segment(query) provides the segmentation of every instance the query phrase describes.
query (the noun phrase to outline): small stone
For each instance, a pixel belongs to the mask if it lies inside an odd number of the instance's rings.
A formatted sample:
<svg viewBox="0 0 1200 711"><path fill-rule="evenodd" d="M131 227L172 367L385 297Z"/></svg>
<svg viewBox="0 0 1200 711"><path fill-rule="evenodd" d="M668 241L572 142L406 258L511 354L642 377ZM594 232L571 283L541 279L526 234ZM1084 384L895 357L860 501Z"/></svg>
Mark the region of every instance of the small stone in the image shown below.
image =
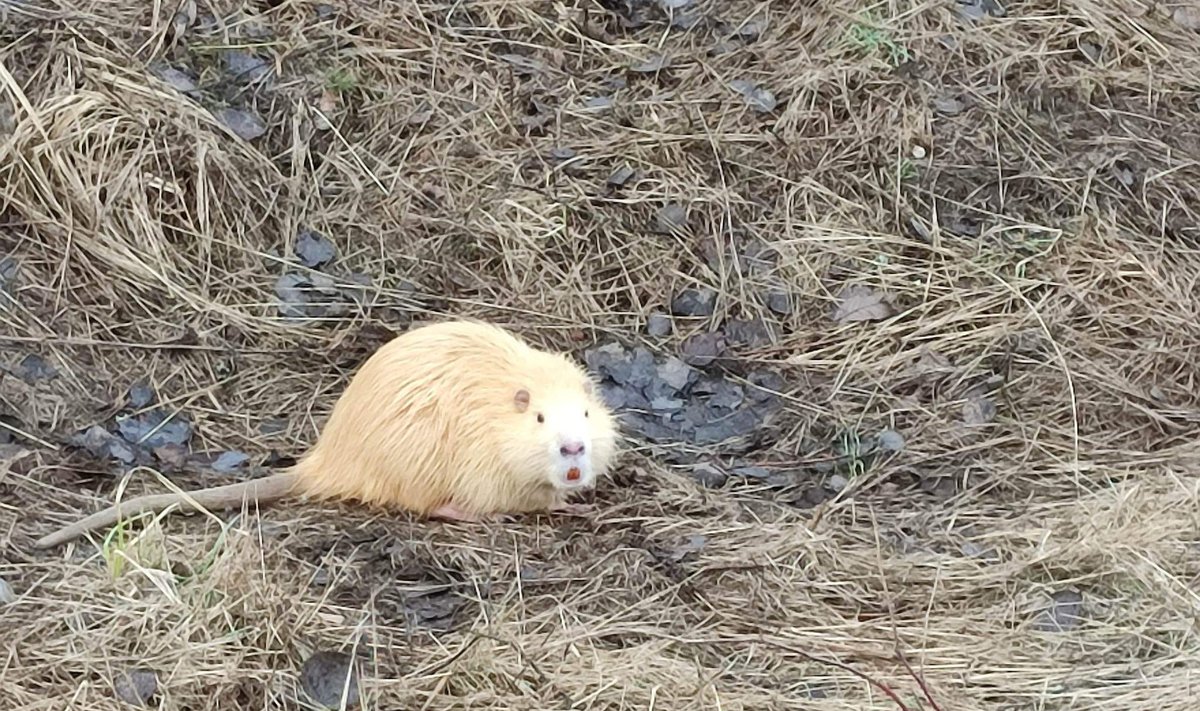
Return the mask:
<svg viewBox="0 0 1200 711"><path fill-rule="evenodd" d="M219 109L215 112L216 117L239 137L246 141L253 141L266 133L267 128L265 123L259 116L244 110L226 107Z"/></svg>
<svg viewBox="0 0 1200 711"><path fill-rule="evenodd" d="M719 488L723 486L727 479L727 475L711 464L703 463L694 466L692 470L692 478L703 487L708 488Z"/></svg>
<svg viewBox="0 0 1200 711"><path fill-rule="evenodd" d="M614 101L611 96L604 95L588 98L584 103L585 108L592 112L599 112L612 107Z"/></svg>
<svg viewBox="0 0 1200 711"><path fill-rule="evenodd" d="M964 556L979 559L988 562L996 562L1000 559L998 554L994 550L983 547L971 541L966 541L960 546L960 550Z"/></svg>
<svg viewBox="0 0 1200 711"><path fill-rule="evenodd" d="M828 479L828 487L835 492L840 492L846 489L849 484L849 482L847 478L841 475L835 474Z"/></svg>
<svg viewBox="0 0 1200 711"><path fill-rule="evenodd" d="M357 669L349 655L338 652L321 651L314 654L303 663L301 670L301 684L306 694L317 704L328 709L340 709L345 692L345 708L355 708L359 702L359 695Z"/></svg>
<svg viewBox="0 0 1200 711"><path fill-rule="evenodd" d="M326 265L336 257L336 248L330 240L322 234L309 229L304 229L298 233L294 248L294 252L304 266L311 268L315 268Z"/></svg>
<svg viewBox="0 0 1200 711"><path fill-rule="evenodd" d="M684 405L684 401L679 399L665 398L659 398L652 399L650 404L652 409L657 413L671 413L680 411Z"/></svg>
<svg viewBox="0 0 1200 711"><path fill-rule="evenodd" d="M756 20L751 20L741 24L734 29L734 34L744 40L749 41L757 40L761 35L763 28L763 22Z"/></svg>
<svg viewBox="0 0 1200 711"><path fill-rule="evenodd" d="M223 53L223 62L226 72L236 77L254 81L266 75L270 70L268 63L265 59L252 53L240 50L228 50Z"/></svg>
<svg viewBox="0 0 1200 711"><path fill-rule="evenodd" d="M661 54L654 54L645 61L636 63L629 67L630 71L638 73L654 73L670 67L671 62L670 58Z"/></svg>
<svg viewBox="0 0 1200 711"><path fill-rule="evenodd" d="M666 314L659 312L654 312L648 317L646 327L648 335L654 338L662 338L670 335L673 329L671 318Z"/></svg>
<svg viewBox="0 0 1200 711"><path fill-rule="evenodd" d="M779 103L771 91L750 80L738 79L731 82L731 88L743 96L749 106L754 110L761 113L766 113L774 110Z"/></svg>
<svg viewBox="0 0 1200 711"><path fill-rule="evenodd" d="M1099 46L1093 43L1084 41L1079 43L1079 48L1082 54L1090 61L1097 64L1101 58L1101 50Z"/></svg>
<svg viewBox="0 0 1200 711"><path fill-rule="evenodd" d="M288 425L288 420L284 418L272 418L263 421L259 426L259 430L263 435L270 436L286 432Z"/></svg>
<svg viewBox="0 0 1200 711"><path fill-rule="evenodd" d="M548 72L550 67L544 62L536 58L514 53L500 54L500 58L512 65L518 74L529 75Z"/></svg>
<svg viewBox="0 0 1200 711"><path fill-rule="evenodd" d="M245 462L249 460L249 455L243 452L237 451L224 451L213 462L211 466L213 470L222 473L228 473L240 468Z"/></svg>
<svg viewBox="0 0 1200 711"><path fill-rule="evenodd" d="M879 446L886 451L897 452L902 451L905 445L905 441L902 435L890 429L879 432L878 439Z"/></svg>
<svg viewBox="0 0 1200 711"><path fill-rule="evenodd" d="M77 432L70 438L70 444L86 451L95 457L100 458L108 456L108 443L115 437L101 425L93 425L87 429Z"/></svg>
<svg viewBox="0 0 1200 711"><path fill-rule="evenodd" d="M918 145L914 145L911 151L912 157L917 160L924 159L927 155L927 151L924 146Z"/></svg>
<svg viewBox="0 0 1200 711"><path fill-rule="evenodd" d="M811 508L817 506L831 498L831 494L825 489L819 486L809 486L796 496L792 497L791 501L792 505L805 509Z"/></svg>
<svg viewBox="0 0 1200 711"><path fill-rule="evenodd" d="M962 18L969 21L976 22L981 20L985 17L987 13L979 2L976 0L968 3L960 3L959 8L959 13Z"/></svg>
<svg viewBox="0 0 1200 711"><path fill-rule="evenodd" d="M753 348L771 343L773 338L767 326L761 319L756 318L751 320L733 319L726 322L723 329L726 334L727 343L736 347L746 347Z"/></svg>
<svg viewBox="0 0 1200 711"><path fill-rule="evenodd" d="M770 475L770 471L764 467L754 466L735 467L730 473L731 475L743 477L751 479L766 480Z"/></svg>
<svg viewBox="0 0 1200 711"><path fill-rule="evenodd" d="M166 444L152 450L155 457L168 468L178 469L183 467L187 463L188 453L187 448L179 444Z"/></svg>
<svg viewBox="0 0 1200 711"><path fill-rule="evenodd" d="M1173 13L1173 19L1176 24L1185 29L1192 30L1200 30L1200 5L1193 4L1181 6L1176 8Z"/></svg>
<svg viewBox="0 0 1200 711"><path fill-rule="evenodd" d="M714 409L725 411L731 411L737 409L744 400L744 391L739 385L723 378L714 381L711 390L707 398L707 404Z"/></svg>
<svg viewBox="0 0 1200 711"><path fill-rule="evenodd" d="M191 423L181 414L176 414L168 419L167 413L159 408L136 416L117 419L117 426L120 434L128 443L154 449L167 444L185 444L190 440L193 430Z"/></svg>
<svg viewBox="0 0 1200 711"><path fill-rule="evenodd" d="M285 273L279 277L275 285L275 291L280 300L279 309L284 316L303 317L306 311L300 307L307 302L305 291L308 282L303 275L295 273Z"/></svg>
<svg viewBox="0 0 1200 711"><path fill-rule="evenodd" d="M776 314L781 315L786 315L792 312L792 303L790 294L784 291L776 290L769 292L766 299L767 307Z"/></svg>
<svg viewBox="0 0 1200 711"><path fill-rule="evenodd" d="M966 108L964 103L955 97L937 97L933 101L934 108L940 113L949 116L955 116L962 113Z"/></svg>
<svg viewBox="0 0 1200 711"><path fill-rule="evenodd" d="M973 392L964 403L962 413L964 423L970 426L977 426L989 423L994 419L997 413L997 408L991 399Z"/></svg>
<svg viewBox="0 0 1200 711"><path fill-rule="evenodd" d="M115 695L121 700L128 704L138 707L148 707L158 688L157 675L154 670L143 668L136 668L120 673L114 681L113 686Z"/></svg>
<svg viewBox="0 0 1200 711"><path fill-rule="evenodd" d="M716 291L709 289L685 289L676 296L671 305L672 313L677 316L694 317L704 317L711 316L715 311Z"/></svg>
<svg viewBox="0 0 1200 711"><path fill-rule="evenodd" d="M19 274L19 265L16 259L10 256L6 256L0 259L0 291L4 291L11 294L15 289Z"/></svg>
<svg viewBox="0 0 1200 711"><path fill-rule="evenodd" d="M707 537L699 534L688 536L688 540L674 550L670 557L674 562L678 562L684 559L688 554L702 550L706 545L707 541Z"/></svg>
<svg viewBox="0 0 1200 711"><path fill-rule="evenodd" d="M38 354L27 354L16 367L11 369L12 374L20 378L29 385L41 380L49 380L57 377L58 373L56 368Z"/></svg>
<svg viewBox="0 0 1200 711"><path fill-rule="evenodd" d="M797 480L796 473L791 471L784 471L782 472L776 472L769 474L766 480L767 486L776 489L786 489L797 485Z"/></svg>
<svg viewBox="0 0 1200 711"><path fill-rule="evenodd" d="M314 290L326 296L335 296L340 292L333 277L326 274L319 273L315 273L308 276L308 280L311 284Z"/></svg>
<svg viewBox="0 0 1200 711"><path fill-rule="evenodd" d="M182 93L186 94L196 91L198 87L193 78L187 73L181 70L168 66L161 66L154 69L154 74L178 91Z"/></svg>
<svg viewBox="0 0 1200 711"><path fill-rule="evenodd" d="M16 595L10 584L2 578L0 578L0 605L5 605L13 603L16 599Z"/></svg>
<svg viewBox="0 0 1200 711"><path fill-rule="evenodd" d="M173 34L175 38L182 38L195 21L197 8L195 2L189 0L188 2L180 3L179 8L173 16L171 24Z"/></svg>
<svg viewBox="0 0 1200 711"><path fill-rule="evenodd" d="M127 396L129 406L135 409L141 409L150 405L154 401L155 393L153 387L144 379L139 380L130 387Z"/></svg>
<svg viewBox="0 0 1200 711"><path fill-rule="evenodd" d="M1122 161L1116 161L1112 167L1112 171L1117 179L1124 187L1129 188L1133 186L1136 181L1136 176L1130 166Z"/></svg>
<svg viewBox="0 0 1200 711"><path fill-rule="evenodd" d="M1034 623L1035 630L1051 632L1063 632L1077 627L1082 620L1082 612L1083 598L1082 594L1074 590L1062 590L1052 594L1050 606L1042 612Z"/></svg>
<svg viewBox="0 0 1200 711"><path fill-rule="evenodd" d="M674 14L671 19L670 23L673 28L684 30L689 30L697 26L705 20L703 12L693 9L691 10L685 10Z"/></svg>
<svg viewBox="0 0 1200 711"><path fill-rule="evenodd" d="M684 362L695 367L706 367L724 354L726 349L726 344L724 334L718 331L712 332L698 333L686 339L680 346L680 353Z"/></svg>
<svg viewBox="0 0 1200 711"><path fill-rule="evenodd" d="M766 370L752 372L747 378L753 387L749 391L749 396L752 400L762 403L772 402L778 399L780 393L784 391L787 385L783 377L775 371Z"/></svg>
<svg viewBox="0 0 1200 711"><path fill-rule="evenodd" d="M938 499L944 501L953 498L958 492L956 481L953 477L947 476L930 476L922 479L919 485L921 490L931 494Z"/></svg>
<svg viewBox="0 0 1200 711"><path fill-rule="evenodd" d="M682 390L688 383L694 371L684 361L670 355L662 363L657 366L657 376L676 391Z"/></svg>
<svg viewBox="0 0 1200 711"><path fill-rule="evenodd" d="M633 169L627 166L622 166L614 171L607 180L608 184L615 187L620 187L624 185L634 176L635 172Z"/></svg>
<svg viewBox="0 0 1200 711"><path fill-rule="evenodd" d="M656 216L656 227L659 232L668 233L686 226L687 220L687 213L685 208L675 203L670 203L657 211Z"/></svg>

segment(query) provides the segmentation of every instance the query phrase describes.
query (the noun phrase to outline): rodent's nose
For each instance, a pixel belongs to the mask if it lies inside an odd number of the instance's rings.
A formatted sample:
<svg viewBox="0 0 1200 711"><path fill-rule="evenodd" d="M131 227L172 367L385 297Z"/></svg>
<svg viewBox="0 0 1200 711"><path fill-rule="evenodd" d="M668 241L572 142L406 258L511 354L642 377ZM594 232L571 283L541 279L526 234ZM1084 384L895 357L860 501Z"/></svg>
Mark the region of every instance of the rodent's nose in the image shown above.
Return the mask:
<svg viewBox="0 0 1200 711"><path fill-rule="evenodd" d="M584 451L584 444L581 442L569 442L560 446L560 453L564 456L576 456L582 454Z"/></svg>

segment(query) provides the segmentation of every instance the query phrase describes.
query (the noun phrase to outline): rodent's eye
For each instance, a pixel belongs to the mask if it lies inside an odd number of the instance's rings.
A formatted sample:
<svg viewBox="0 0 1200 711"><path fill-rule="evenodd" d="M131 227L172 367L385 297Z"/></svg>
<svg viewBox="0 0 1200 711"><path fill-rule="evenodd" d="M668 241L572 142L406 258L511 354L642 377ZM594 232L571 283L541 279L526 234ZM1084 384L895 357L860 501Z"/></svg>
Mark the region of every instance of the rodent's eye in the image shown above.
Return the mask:
<svg viewBox="0 0 1200 711"><path fill-rule="evenodd" d="M585 411L585 418L587 418L589 414L589 413L586 409Z"/></svg>
<svg viewBox="0 0 1200 711"><path fill-rule="evenodd" d="M544 423L544 416L541 412L537 414L537 419L538 423Z"/></svg>

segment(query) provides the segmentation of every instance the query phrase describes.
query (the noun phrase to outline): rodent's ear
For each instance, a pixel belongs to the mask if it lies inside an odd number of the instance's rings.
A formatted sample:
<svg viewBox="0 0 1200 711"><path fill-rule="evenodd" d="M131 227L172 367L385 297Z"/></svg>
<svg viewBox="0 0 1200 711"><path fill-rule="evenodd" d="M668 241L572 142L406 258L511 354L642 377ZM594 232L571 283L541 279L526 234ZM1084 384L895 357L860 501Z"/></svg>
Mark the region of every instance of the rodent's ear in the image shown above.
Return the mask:
<svg viewBox="0 0 1200 711"><path fill-rule="evenodd" d="M518 389L514 395L514 404L518 412L524 412L528 407L530 403L530 394L528 390L524 388Z"/></svg>

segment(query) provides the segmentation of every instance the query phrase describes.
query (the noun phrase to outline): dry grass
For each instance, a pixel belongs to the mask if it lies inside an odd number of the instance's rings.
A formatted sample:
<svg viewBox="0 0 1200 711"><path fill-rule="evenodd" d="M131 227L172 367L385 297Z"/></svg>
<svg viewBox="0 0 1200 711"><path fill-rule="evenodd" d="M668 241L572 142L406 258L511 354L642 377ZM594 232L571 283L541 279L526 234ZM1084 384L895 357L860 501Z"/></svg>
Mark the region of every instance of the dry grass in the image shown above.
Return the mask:
<svg viewBox="0 0 1200 711"><path fill-rule="evenodd" d="M667 31L662 22L627 30L599 2L339 2L326 20L313 2L261 3L238 18L239 2L195 3L230 22L173 36L174 4L60 0L59 6L0 3L0 249L20 262L20 284L0 299L2 365L38 352L61 376L33 384L0 374L0 409L31 453L0 450L0 574L17 596L1 609L0 697L8 708L118 710L111 679L133 665L158 671L163 709L300 709L299 666L314 649L354 649L364 660L363 706L382 709L979 709L1194 709L1200 564L1200 108L1198 36L1173 21L1172 8L1111 0L1024 1L972 28L949 3L699 3L730 27ZM897 428L908 445L814 509L788 503L789 494L743 483L705 491L641 446L613 481L597 493L598 517L489 527L434 525L335 506L279 507L239 518L171 517L133 543L33 553L31 540L110 499L120 478L110 466L82 460L62 444L72 432L110 418L128 385L142 376L198 423L194 447L297 454L311 441L354 365L409 319L462 313L509 325L541 345L578 350L608 338L645 339L645 318L681 288L699 283L721 292L713 318L680 322L662 350L731 316L767 318L776 342L739 356L785 369L789 407L754 460L785 468L821 457L839 432ZM279 317L272 288L304 226L334 239L341 269L373 276L350 315L301 325ZM830 319L836 294L850 282L884 290L898 307L889 320L839 325ZM278 73L269 86L230 84L214 54L231 45L263 52ZM1083 594L1083 621L1068 631L1039 631L1036 618L1061 590ZM235 138L209 111L225 103L258 111L268 131L250 144ZM186 98L150 71L162 59L202 70L203 101ZM759 81L780 99L774 114L756 114L728 84L739 77ZM992 387L995 421L965 428L963 403ZM777 269L753 271L737 257L754 240L783 254ZM685 230L654 232L657 210L672 201L688 208ZM764 308L766 289L788 289L796 306L783 317ZM762 37L741 47L727 36L758 13ZM656 75L625 72L660 51L672 65ZM964 104L955 116L937 112L932 100L952 95ZM605 183L623 165L639 171L620 191ZM267 437L261 423L286 416L288 431ZM160 488L151 473L137 471L131 489ZM612 94L611 109L589 112L587 98ZM901 652L928 686L930 702L899 659ZM532 57L534 72L517 71L510 54ZM920 65L892 66L903 49Z"/></svg>

